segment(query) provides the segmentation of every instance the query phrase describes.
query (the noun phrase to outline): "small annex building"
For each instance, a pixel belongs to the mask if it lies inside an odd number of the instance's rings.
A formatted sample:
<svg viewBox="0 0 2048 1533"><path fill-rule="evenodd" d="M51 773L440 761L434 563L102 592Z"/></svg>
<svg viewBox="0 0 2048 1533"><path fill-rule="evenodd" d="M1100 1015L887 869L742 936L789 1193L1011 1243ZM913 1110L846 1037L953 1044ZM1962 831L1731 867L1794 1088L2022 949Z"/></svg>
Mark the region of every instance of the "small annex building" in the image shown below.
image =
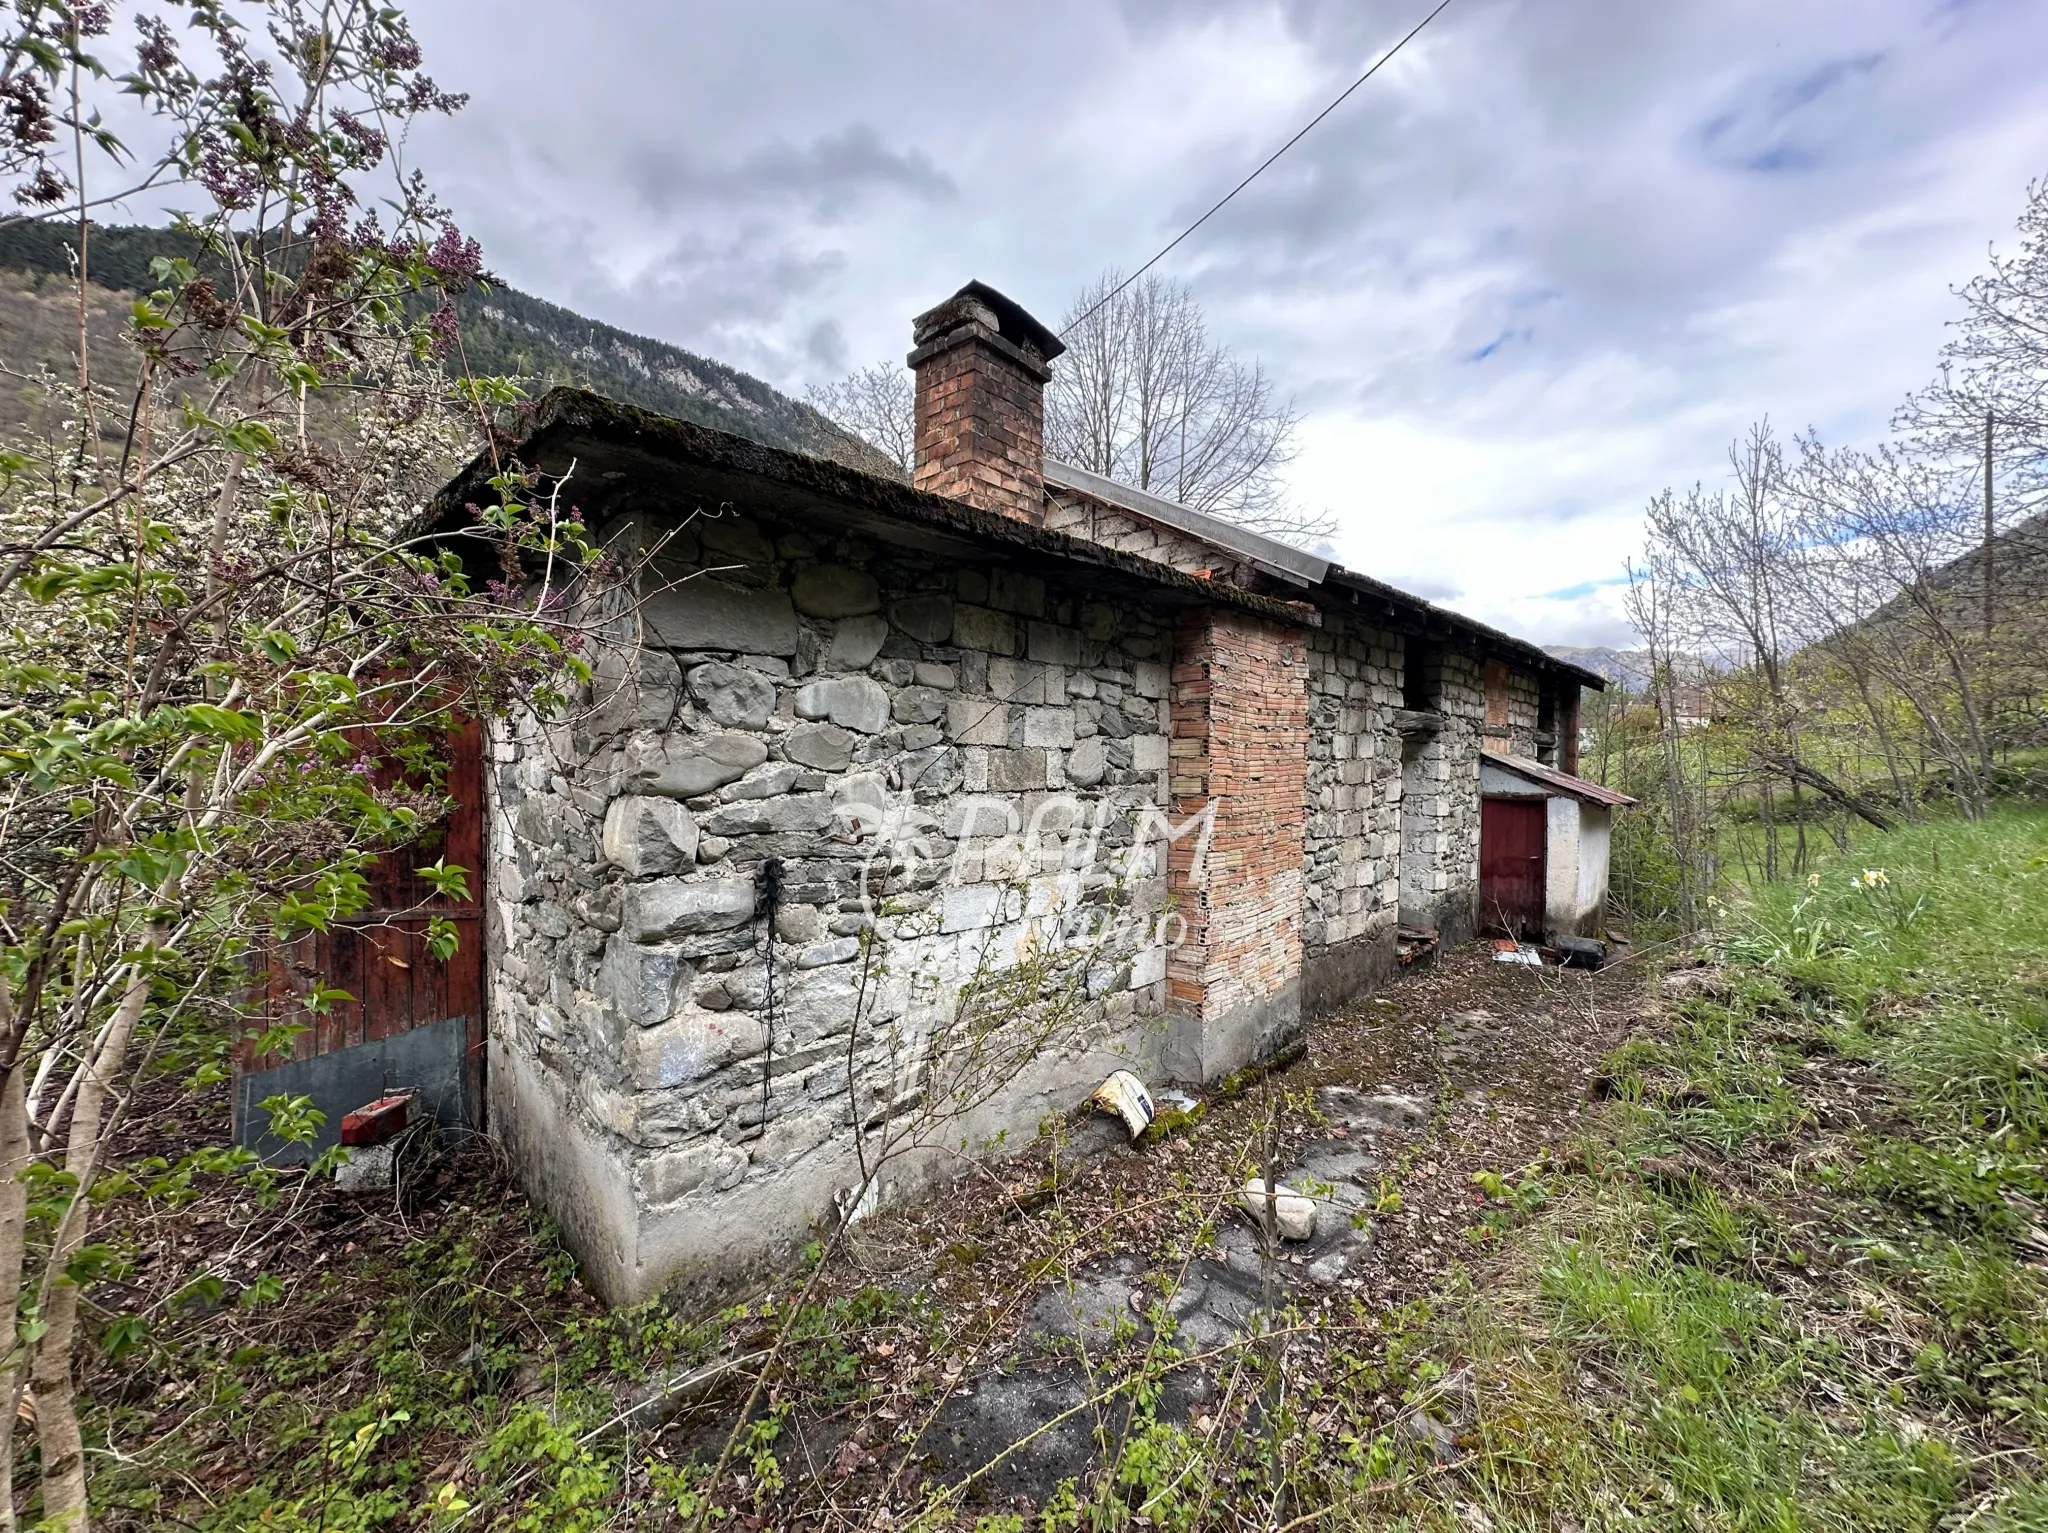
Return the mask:
<svg viewBox="0 0 2048 1533"><path fill-rule="evenodd" d="M849 1207L868 1133L936 1089L917 1073L986 976L1056 948L1086 950L1064 1029L946 1126L949 1140L895 1162L868 1198L905 1199L960 1171L962 1155L1024 1140L1123 1066L1150 1082L1215 1080L1284 1046L1310 1017L1369 991L1416 949L1468 940L1482 927L1483 794L1545 802L1545 922L1594 929L1604 900L1606 814L1620 799L1576 778L1579 692L1602 680L1523 641L1314 555L1045 457L1042 395L1062 343L1009 298L977 282L915 319L916 467L909 483L635 410L578 390L552 391L525 418L508 456L549 476L622 561L648 556L643 590L610 624L591 692L568 718L514 717L482 746L481 1085L490 1130L606 1299L627 1303L667 1289L714 1292L794 1253ZM475 462L440 497L435 528L456 549L494 466Z"/></svg>
<svg viewBox="0 0 2048 1533"><path fill-rule="evenodd" d="M1487 749L1481 753L1480 919L1485 927L1520 936L1596 936L1603 927L1607 895L1613 810L1635 803L1629 796L1538 762Z"/></svg>

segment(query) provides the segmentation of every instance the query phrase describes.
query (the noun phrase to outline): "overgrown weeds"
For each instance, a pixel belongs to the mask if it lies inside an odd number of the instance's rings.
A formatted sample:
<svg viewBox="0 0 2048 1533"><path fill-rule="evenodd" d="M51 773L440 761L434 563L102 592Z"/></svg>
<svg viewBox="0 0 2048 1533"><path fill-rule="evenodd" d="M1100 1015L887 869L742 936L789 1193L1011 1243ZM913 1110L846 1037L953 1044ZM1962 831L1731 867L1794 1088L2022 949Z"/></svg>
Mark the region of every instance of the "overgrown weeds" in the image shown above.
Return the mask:
<svg viewBox="0 0 2048 1533"><path fill-rule="evenodd" d="M2048 1433L2048 1238L2042 1149L2048 1140L2048 813L2011 809L1980 823L1927 826L1862 843L1855 859L1726 911L1713 983L1673 985L1666 1016L1619 1051L1609 1065L1616 1100L1571 1176L1468 1296L1441 1315L1439 1346L1473 1365L1481 1399L1470 1464L1412 1504L1421 1519L1482 1516L1498 1527L2009 1529L2048 1527L2048 1493L2035 1483Z"/></svg>

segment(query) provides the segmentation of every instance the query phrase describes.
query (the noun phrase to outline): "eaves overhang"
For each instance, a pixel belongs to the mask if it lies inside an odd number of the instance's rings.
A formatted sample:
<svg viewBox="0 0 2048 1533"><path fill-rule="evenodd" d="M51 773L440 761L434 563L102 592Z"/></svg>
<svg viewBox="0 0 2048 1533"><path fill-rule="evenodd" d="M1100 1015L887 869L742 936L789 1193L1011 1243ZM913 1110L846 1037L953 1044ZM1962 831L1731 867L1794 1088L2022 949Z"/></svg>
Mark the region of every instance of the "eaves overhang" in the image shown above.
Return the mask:
<svg viewBox="0 0 2048 1533"><path fill-rule="evenodd" d="M1482 760L1540 786L1609 808L1630 807L1637 802L1633 797L1539 762L1488 749L1481 749Z"/></svg>
<svg viewBox="0 0 2048 1533"><path fill-rule="evenodd" d="M1274 597L1172 569L1157 562L991 512L832 461L773 448L741 436L665 417L579 388L557 387L541 397L521 421L516 438L467 464L428 505L423 532L457 539L475 522L474 505L492 498L490 484L503 461L567 479L562 494L571 504L616 482L665 484L701 503L823 516L855 533L959 557L994 552L1023 563L1096 571L1117 588L1161 592L1179 605L1229 605L1293 627L1320 627L1323 616L1312 603Z"/></svg>

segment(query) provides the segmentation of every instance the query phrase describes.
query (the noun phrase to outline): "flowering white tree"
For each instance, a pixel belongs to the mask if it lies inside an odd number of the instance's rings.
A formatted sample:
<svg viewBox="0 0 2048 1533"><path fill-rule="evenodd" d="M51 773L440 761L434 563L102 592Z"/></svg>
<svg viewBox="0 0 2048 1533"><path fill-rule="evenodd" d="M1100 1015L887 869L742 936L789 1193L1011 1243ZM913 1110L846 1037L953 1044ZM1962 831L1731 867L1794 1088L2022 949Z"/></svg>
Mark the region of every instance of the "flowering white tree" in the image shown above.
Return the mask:
<svg viewBox="0 0 2048 1533"><path fill-rule="evenodd" d="M1999 525L2048 507L2048 180L2029 186L2027 204L2017 223L2017 247L1990 252L1986 270L1956 291L1963 304L1934 382L1909 400L1896 423L1920 451L1937 455L1953 466L1983 474L1988 454L1992 478L2003 492L1989 511Z"/></svg>

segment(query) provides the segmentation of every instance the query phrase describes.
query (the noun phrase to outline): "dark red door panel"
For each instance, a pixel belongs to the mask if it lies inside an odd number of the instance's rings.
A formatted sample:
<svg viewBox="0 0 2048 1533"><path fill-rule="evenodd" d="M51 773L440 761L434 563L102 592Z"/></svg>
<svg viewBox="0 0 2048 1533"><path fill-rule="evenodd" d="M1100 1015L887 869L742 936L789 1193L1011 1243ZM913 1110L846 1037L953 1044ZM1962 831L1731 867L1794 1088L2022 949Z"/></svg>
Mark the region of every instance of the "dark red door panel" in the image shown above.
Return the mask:
<svg viewBox="0 0 2048 1533"><path fill-rule="evenodd" d="M1543 801L1488 798L1482 804L1480 871L1481 919L1486 925L1515 935L1540 934L1543 926L1545 873L1546 807Z"/></svg>

